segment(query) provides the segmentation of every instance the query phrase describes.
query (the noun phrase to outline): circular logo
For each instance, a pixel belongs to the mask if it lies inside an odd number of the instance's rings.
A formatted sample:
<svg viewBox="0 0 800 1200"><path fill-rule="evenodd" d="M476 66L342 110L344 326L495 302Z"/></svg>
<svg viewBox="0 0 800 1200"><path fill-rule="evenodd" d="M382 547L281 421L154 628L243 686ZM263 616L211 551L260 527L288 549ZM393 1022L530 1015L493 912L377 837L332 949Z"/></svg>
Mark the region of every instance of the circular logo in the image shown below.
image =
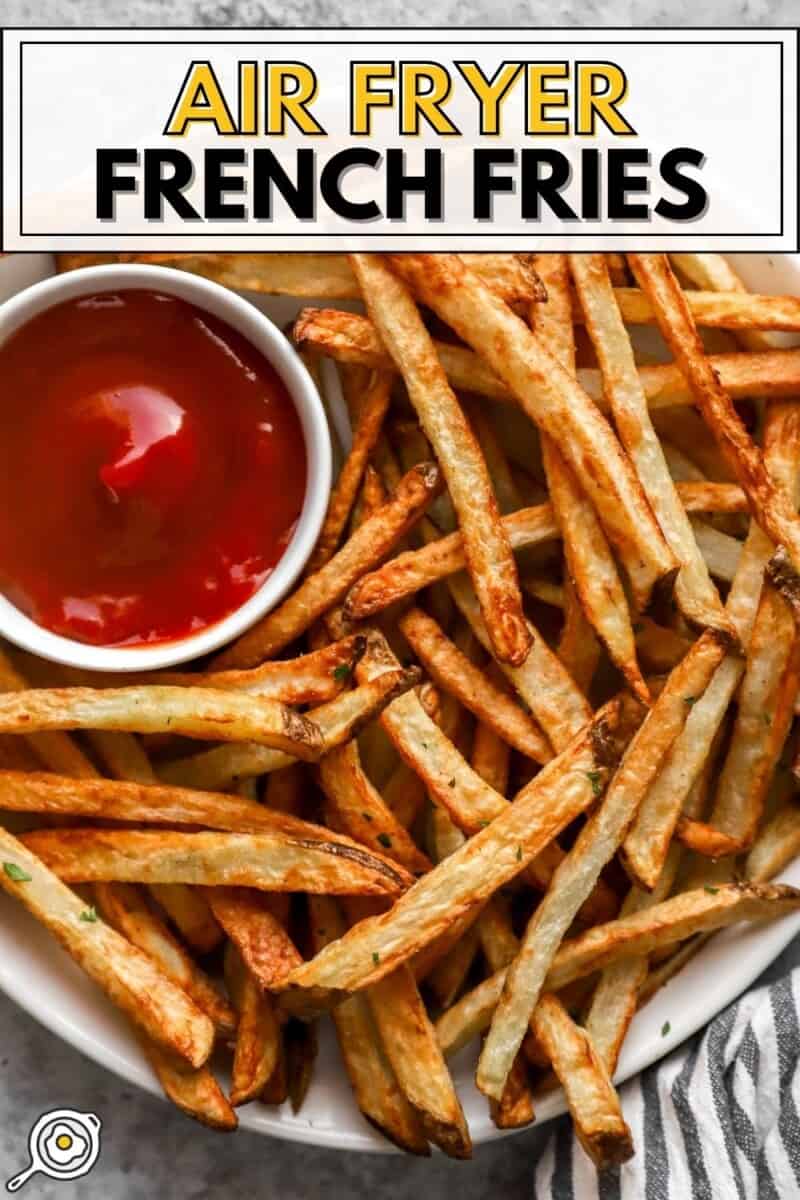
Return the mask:
<svg viewBox="0 0 800 1200"><path fill-rule="evenodd" d="M16 1192L37 1172L57 1180L72 1180L84 1176L92 1169L100 1154L100 1133L102 1124L98 1115L67 1109L57 1109L42 1115L29 1133L30 1162L27 1168L8 1182L5 1186L9 1192Z"/></svg>

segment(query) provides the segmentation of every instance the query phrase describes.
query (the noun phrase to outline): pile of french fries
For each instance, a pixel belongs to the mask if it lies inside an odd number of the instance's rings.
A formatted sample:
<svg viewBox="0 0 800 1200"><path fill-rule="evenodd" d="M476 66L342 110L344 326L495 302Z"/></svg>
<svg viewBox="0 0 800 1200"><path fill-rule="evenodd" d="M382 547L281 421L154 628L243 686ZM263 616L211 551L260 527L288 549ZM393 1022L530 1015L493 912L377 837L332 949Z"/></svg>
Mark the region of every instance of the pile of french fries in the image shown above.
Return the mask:
<svg viewBox="0 0 800 1200"><path fill-rule="evenodd" d="M317 1018L330 1012L353 1093L364 1116L399 1148L469 1157L471 1141L447 1057L481 1038L476 1080L500 1129L530 1124L540 1095L560 1083L582 1145L599 1167L626 1160L634 1149L612 1080L632 1016L720 927L800 910L800 890L768 882L800 851L793 724L800 682L800 350L776 345L774 331L800 331L800 299L751 295L719 255L146 255L242 290L316 299L290 331L312 374L327 357L338 369L353 429L315 553L296 592L209 664L131 679L68 671L7 647L0 657L1 886L34 914L128 1017L166 1093L184 1112L220 1130L236 1127L235 1107L252 1101L301 1107L314 1071ZM215 1045L231 1053L229 1095L207 1065ZM64 254L64 271L98 259Z"/></svg>

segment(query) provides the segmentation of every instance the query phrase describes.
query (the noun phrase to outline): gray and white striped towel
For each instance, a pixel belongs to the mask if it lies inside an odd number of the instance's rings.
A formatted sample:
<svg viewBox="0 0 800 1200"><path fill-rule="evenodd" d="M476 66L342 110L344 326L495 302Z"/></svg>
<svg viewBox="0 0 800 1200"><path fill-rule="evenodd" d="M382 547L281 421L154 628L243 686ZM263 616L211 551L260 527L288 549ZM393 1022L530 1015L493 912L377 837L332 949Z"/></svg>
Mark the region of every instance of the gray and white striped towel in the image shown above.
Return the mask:
<svg viewBox="0 0 800 1200"><path fill-rule="evenodd" d="M560 1121L535 1169L534 1200L789 1200L800 1196L800 976L799 967L773 983L746 994L717 1017L709 1026L665 1059L620 1088L623 1109L634 1136L636 1155L628 1164L598 1174L573 1135L567 1118Z"/></svg>

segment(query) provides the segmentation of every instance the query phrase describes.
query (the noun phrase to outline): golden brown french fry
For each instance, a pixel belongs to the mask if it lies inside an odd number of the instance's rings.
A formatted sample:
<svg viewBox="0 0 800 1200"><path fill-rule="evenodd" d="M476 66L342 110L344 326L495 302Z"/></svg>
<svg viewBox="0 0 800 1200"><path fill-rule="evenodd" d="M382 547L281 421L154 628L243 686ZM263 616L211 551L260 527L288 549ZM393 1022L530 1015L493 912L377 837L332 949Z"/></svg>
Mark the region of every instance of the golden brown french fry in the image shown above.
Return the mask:
<svg viewBox="0 0 800 1200"><path fill-rule="evenodd" d="M231 1132L237 1128L238 1122L236 1115L211 1071L206 1067L194 1069L180 1059L144 1037L139 1037L141 1048L157 1077L166 1096L186 1115L213 1129L224 1132Z"/></svg>
<svg viewBox="0 0 800 1200"><path fill-rule="evenodd" d="M31 850L5 830L0 828L0 855L3 859L0 887L22 903L40 923L44 925L73 959L142 1032L159 1046L173 1051L197 1069L203 1065L210 1054L214 1038L214 1024L197 1007L184 991L167 978L150 957L132 945L96 915L89 906L61 882Z"/></svg>
<svg viewBox="0 0 800 1200"><path fill-rule="evenodd" d="M381 862L365 851L342 846L341 842L301 839L278 833L240 834L211 832L189 833L82 828L76 829L41 830L23 835L24 843L65 882L96 882L100 881L252 886L264 891L328 891L335 894L395 895L401 886Z"/></svg>
<svg viewBox="0 0 800 1200"><path fill-rule="evenodd" d="M425 975L425 983L439 1007L447 1008L452 1004L461 990L474 962L480 948L480 941L476 919L461 937Z"/></svg>
<svg viewBox="0 0 800 1200"><path fill-rule="evenodd" d="M777 874L800 853L800 806L793 797L782 804L760 831L748 855L745 866L745 874L747 878L757 882L767 881Z"/></svg>
<svg viewBox="0 0 800 1200"><path fill-rule="evenodd" d="M669 748L682 729L689 711L684 698L689 694L702 694L724 654L724 647L715 631L707 631L682 663L673 672L644 721L629 744L603 802L578 835L576 842L553 876L548 892L530 920L518 954L510 968L498 1008L481 1054L476 1079L479 1090L499 1100L544 983L547 970L580 905L586 900L600 873L620 845Z"/></svg>
<svg viewBox="0 0 800 1200"><path fill-rule="evenodd" d="M215 917L237 949L248 970L264 990L271 990L296 966L302 962L302 957L286 931L284 924L277 916L275 910L276 897L257 892L251 889L223 886L206 889L206 894Z"/></svg>
<svg viewBox="0 0 800 1200"><path fill-rule="evenodd" d="M280 1027L272 997L264 992L246 966L233 943L228 942L225 955L225 978L227 988L238 1014L230 1097L231 1104L235 1107L248 1103L260 1095L275 1070L278 1060L281 1037Z"/></svg>
<svg viewBox="0 0 800 1200"><path fill-rule="evenodd" d="M337 992L355 990L374 983L435 938L519 872L574 817L591 806L604 786L610 764L619 752L613 737L619 718L618 705L607 706L558 758L552 760L500 815L411 888L388 913L363 920L338 942L319 953L315 959L292 972L287 985L295 991L284 997L290 1005L317 1007L335 998Z"/></svg>
<svg viewBox="0 0 800 1200"><path fill-rule="evenodd" d="M493 1122L498 1129L513 1129L522 1128L534 1121L533 1099L529 1082L527 1064L524 1056L520 1053L515 1061L502 1097L501 1101L490 1100L490 1111Z"/></svg>
<svg viewBox="0 0 800 1200"><path fill-rule="evenodd" d="M306 776L303 766L298 762L268 774L262 803L273 810L292 815L298 815L301 809L306 788Z"/></svg>
<svg viewBox="0 0 800 1200"><path fill-rule="evenodd" d="M725 458L747 496L755 519L777 546L771 569L773 579L791 601L800 568L800 519L785 490L776 485L764 462L763 455L748 434L725 389L706 356L683 293L664 255L630 254L628 258L637 280L653 305L661 331L677 363L685 375L701 413L716 436Z"/></svg>
<svg viewBox="0 0 800 1200"><path fill-rule="evenodd" d="M448 254L427 255L409 254L389 256L394 268L414 286L419 296L468 343L481 353L514 394L527 413L554 441L585 487L610 538L624 558L639 607L645 608L655 584L673 572L675 563L645 499L631 465L609 425L576 381L538 342L529 329L458 259ZM594 465L591 473L583 469L589 460Z"/></svg>
<svg viewBox="0 0 800 1200"><path fill-rule="evenodd" d="M197 953L202 955L209 954L220 945L224 936L222 930L216 921L207 902L198 890L181 884L151 885L149 890L154 898L165 912L188 945Z"/></svg>
<svg viewBox="0 0 800 1200"><path fill-rule="evenodd" d="M684 616L695 625L717 629L735 645L737 639L735 627L726 613L699 549L691 526L669 472L659 440L650 418L646 399L636 368L633 349L619 310L603 254L572 254L570 265L586 323L603 375L605 392L610 402L618 434L630 457L669 546L680 565L675 584L675 597Z"/></svg>
<svg viewBox="0 0 800 1200"><path fill-rule="evenodd" d="M714 293L747 293L748 290L728 259L723 254L706 252L704 253L674 253L669 256L674 268L698 289ZM737 330L736 339L744 346L753 351L767 350L775 346L774 334L750 330Z"/></svg>
<svg viewBox="0 0 800 1200"><path fill-rule="evenodd" d="M427 794L423 780L403 762L401 761L383 787L383 799L401 825L407 829L411 827L427 799Z"/></svg>
<svg viewBox="0 0 800 1200"><path fill-rule="evenodd" d="M476 772L485 782L502 796L507 795L510 766L510 748L508 743L502 739L492 727L479 721L475 726L471 756L471 764ZM491 679L494 668L494 663L487 670L487 674Z"/></svg>
<svg viewBox="0 0 800 1200"><path fill-rule="evenodd" d="M292 333L297 344L312 346L342 362L358 363L373 369L392 370L393 362L371 321L359 314L323 309L305 309L299 316ZM790 397L800 391L800 350L779 349L755 353L729 353L710 356L711 367L719 374L723 386L735 400L756 394L767 399ZM436 352L452 385L457 389L474 392L497 401L513 403L515 397L479 354L458 345L435 341ZM649 407L653 409L693 405L693 395L679 367L673 364L642 365L638 369ZM601 372L594 368L578 368L578 382L599 407L609 408L604 398Z"/></svg>
<svg viewBox="0 0 800 1200"><path fill-rule="evenodd" d="M686 294L687 305L697 325L735 330L780 330L792 332L800 329L800 299L794 296L762 295L736 291L711 291L689 290ZM647 295L636 288L615 288L614 296L623 320L629 324L638 325L656 324L656 317Z"/></svg>
<svg viewBox="0 0 800 1200"><path fill-rule="evenodd" d="M516 665L525 661L531 642L524 620L515 562L500 517L486 465L474 434L447 381L415 303L403 282L391 270L380 255L352 254L351 263L362 289L370 315L405 381L410 400L441 467L461 529L468 567L497 658Z"/></svg>
<svg viewBox="0 0 800 1200"><path fill-rule="evenodd" d="M690 522L696 544L709 574L729 584L734 579L742 549L742 543L735 538L697 518L692 518Z"/></svg>
<svg viewBox="0 0 800 1200"><path fill-rule="evenodd" d="M557 647L558 657L583 694L587 695L590 689L602 655L602 647L580 604L573 580L568 576L562 589L564 619ZM639 671L638 662L634 673L628 661L628 673L634 693L642 700L649 699L649 693L643 680L640 685L636 675ZM531 595L531 589L526 588Z"/></svg>
<svg viewBox="0 0 800 1200"><path fill-rule="evenodd" d="M316 1023L312 1022L307 1023L291 1019L284 1026L283 1035L286 1063L288 1094L292 1109L295 1114L301 1110L309 1090L318 1053L318 1040Z"/></svg>
<svg viewBox="0 0 800 1200"><path fill-rule="evenodd" d="M410 969L404 965L367 989L367 999L386 1054L401 1089L417 1115L426 1137L451 1157L466 1158L471 1156L472 1146L464 1114L431 1023Z"/></svg>
<svg viewBox="0 0 800 1200"><path fill-rule="evenodd" d="M374 1024L367 999L364 995L351 995L337 1005L332 1014L342 1059L358 1106L367 1119L396 1145L411 1153L428 1156L430 1150L418 1116L401 1090L384 1052ZM344 936L345 924L335 902L329 896L314 896L309 898L312 944L317 953Z"/></svg>
<svg viewBox="0 0 800 1200"><path fill-rule="evenodd" d="M253 741L307 760L317 758L323 749L322 733L309 719L276 702L258 697L206 688L174 688L155 686L112 689L67 688L35 689L0 696L0 731L14 733L43 730L74 729L107 729L134 732L167 732L224 741Z"/></svg>
<svg viewBox="0 0 800 1200"><path fill-rule="evenodd" d="M343 546L318 572L308 577L292 595L213 661L215 669L228 669L252 666L274 655L296 638L342 598L358 577L382 560L422 515L441 487L441 474L434 464L423 462L406 474L387 503L363 523Z"/></svg>
<svg viewBox="0 0 800 1200"><path fill-rule="evenodd" d="M555 750L559 751L591 717L591 707L557 656L532 624L527 622L534 643L525 663L518 667L500 663L503 672L528 706ZM451 593L462 615L466 618L479 641L488 649L488 637L473 593L466 576L456 575L449 582Z"/></svg>
<svg viewBox="0 0 800 1200"><path fill-rule="evenodd" d="M68 735L60 732L41 732L26 735L27 742L45 765L55 771L79 778L95 778L99 773L88 758ZM27 680L17 671L4 651L0 648L0 692L18 693L26 691L30 688Z"/></svg>
<svg viewBox="0 0 800 1200"><path fill-rule="evenodd" d="M494 729L507 743L540 764L548 761L552 754L547 740L538 726L510 697L494 685L481 670L472 663L443 632L436 622L419 608L412 608L399 619L398 626L430 677L485 723Z"/></svg>
<svg viewBox="0 0 800 1200"><path fill-rule="evenodd" d="M277 1065L261 1094L261 1102L268 1105L280 1106L286 1102L289 1096L288 1057L283 1039L279 1044Z"/></svg>
<svg viewBox="0 0 800 1200"><path fill-rule="evenodd" d="M385 372L376 372L359 408L353 432L352 444L331 494L325 519L314 550L306 568L306 575L319 570L335 553L352 511L368 461L378 439L390 403L392 376Z"/></svg>
<svg viewBox="0 0 800 1200"><path fill-rule="evenodd" d="M776 919L800 908L800 890L783 885L771 885L747 882L722 884L718 887L704 887L681 893L659 904L593 928L562 943L547 974L544 985L548 990L559 991L573 982L623 959L647 955L666 946L685 941L696 933L716 929L745 920ZM453 1053L488 1026L502 990L506 971L496 972L459 1000L436 1023L437 1036L445 1054Z"/></svg>
<svg viewBox="0 0 800 1200"><path fill-rule="evenodd" d="M130 942L152 958L166 975L192 999L199 1009L207 1015L220 1034L230 1034L236 1029L236 1014L207 974L198 967L148 904L142 891L133 885L116 883L98 883L92 890L102 917Z"/></svg>
<svg viewBox="0 0 800 1200"><path fill-rule="evenodd" d="M602 1060L596 1052L589 1034L574 1023L558 998L550 992L540 999L534 1017L534 1030L563 1088L576 1133L584 1149L599 1168L621 1163L632 1157L634 1150L630 1130L623 1117L619 1100Z"/></svg>
<svg viewBox="0 0 800 1200"><path fill-rule="evenodd" d="M164 782L184 787L221 790L239 780L283 769L295 761L291 755L251 743L225 745L191 756L160 765L159 776ZM394 671L384 673L381 677L341 694L334 700L313 710L313 723L322 731L323 755L353 738L397 696L413 687L419 680L419 671L415 668L403 670L398 665Z"/></svg>
<svg viewBox="0 0 800 1200"><path fill-rule="evenodd" d="M397 820L369 779L361 765L357 744L354 740L331 752L321 761L318 774L319 782L326 799L326 824L378 852L382 852L414 874L420 874L430 869L431 863L417 846L407 831Z"/></svg>
<svg viewBox="0 0 800 1200"><path fill-rule="evenodd" d="M545 435L542 439L542 456L554 513L563 538L566 567L587 622L605 644L612 660L619 666L635 694L647 704L649 693L639 670L628 605L616 565L594 508L553 440ZM547 291L547 302L531 307L531 324L539 340L573 377L575 373L575 352L566 255L553 254L539 257L539 272ZM569 669L586 658L591 641L577 619L569 600L564 633L573 641L563 639L560 655ZM575 646L575 653L569 653L569 645Z"/></svg>

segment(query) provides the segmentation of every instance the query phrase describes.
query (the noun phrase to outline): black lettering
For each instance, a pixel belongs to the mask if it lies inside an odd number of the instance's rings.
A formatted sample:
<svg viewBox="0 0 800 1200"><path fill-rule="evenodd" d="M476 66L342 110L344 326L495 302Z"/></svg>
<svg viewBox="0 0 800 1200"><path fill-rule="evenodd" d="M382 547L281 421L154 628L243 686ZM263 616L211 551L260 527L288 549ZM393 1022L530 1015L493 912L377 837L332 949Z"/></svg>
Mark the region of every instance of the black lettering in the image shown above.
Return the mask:
<svg viewBox="0 0 800 1200"><path fill-rule="evenodd" d="M526 220L540 220L542 200L560 220L577 220L577 215L559 193L570 184L571 176L571 166L566 156L557 150L522 150L522 217ZM549 169L549 174L542 178L541 167Z"/></svg>
<svg viewBox="0 0 800 1200"><path fill-rule="evenodd" d="M301 220L313 220L315 213L315 151L307 148L298 149L296 153L296 183L288 176L272 150L259 148L253 151L253 190L252 213L255 220L273 220L273 188L277 189L290 208L294 216Z"/></svg>
<svg viewBox="0 0 800 1200"><path fill-rule="evenodd" d="M364 201L353 201L344 196L341 189L343 175L354 168L367 166L374 170L380 164L381 156L376 150L355 147L335 154L326 164L321 172L320 189L322 197L329 208L337 215L351 221L366 221L373 220L381 216L380 208L374 200Z"/></svg>
<svg viewBox="0 0 800 1200"><path fill-rule="evenodd" d="M686 164L700 169L705 161L705 155L693 148L685 147L677 147L666 153L660 162L660 174L665 183L684 195L687 199L679 204L661 197L655 206L655 213L670 220L683 221L695 220L704 213L708 202L708 194L698 181L681 173L679 168Z"/></svg>
<svg viewBox="0 0 800 1200"><path fill-rule="evenodd" d="M182 220L200 220L200 215L182 193L191 184L194 172L191 158L182 151L169 149L146 149L144 153L144 214L145 220L163 220L163 201L167 202ZM163 173L165 167L172 167L172 174L165 177Z"/></svg>
<svg viewBox="0 0 800 1200"><path fill-rule="evenodd" d="M137 191L138 181L134 175L117 176L116 167L120 165L138 165L139 155L135 149L104 148L96 151L96 216L98 220L115 220L115 202L117 193L131 193Z"/></svg>
<svg viewBox="0 0 800 1200"><path fill-rule="evenodd" d="M245 193L246 188L243 176L226 176L224 168L229 165L244 165L246 161L246 152L242 149L206 149L204 157L204 215L207 220L245 220L247 213L245 205L238 203L227 203L223 198L227 192Z"/></svg>
<svg viewBox="0 0 800 1200"><path fill-rule="evenodd" d="M510 175L495 176L493 170L496 165L514 165L516 161L516 150L507 149L475 149L473 160L473 215L478 220L493 220L493 198L496 193L514 193L514 180Z"/></svg>
<svg viewBox="0 0 800 1200"><path fill-rule="evenodd" d="M647 149L610 149L608 155L608 185L607 196L608 216L610 220L645 219L649 216L649 205L627 201L627 193L647 193L649 189L649 178L645 175L629 176L626 169L630 165L649 165L651 155Z"/></svg>
<svg viewBox="0 0 800 1200"><path fill-rule="evenodd" d="M439 149L425 149L424 154L424 167L422 175L407 175L405 171L406 151L396 148L386 150L386 216L392 220L404 220L406 216L406 195L411 192L423 192L425 219L440 220L442 216L443 196L442 155Z"/></svg>

